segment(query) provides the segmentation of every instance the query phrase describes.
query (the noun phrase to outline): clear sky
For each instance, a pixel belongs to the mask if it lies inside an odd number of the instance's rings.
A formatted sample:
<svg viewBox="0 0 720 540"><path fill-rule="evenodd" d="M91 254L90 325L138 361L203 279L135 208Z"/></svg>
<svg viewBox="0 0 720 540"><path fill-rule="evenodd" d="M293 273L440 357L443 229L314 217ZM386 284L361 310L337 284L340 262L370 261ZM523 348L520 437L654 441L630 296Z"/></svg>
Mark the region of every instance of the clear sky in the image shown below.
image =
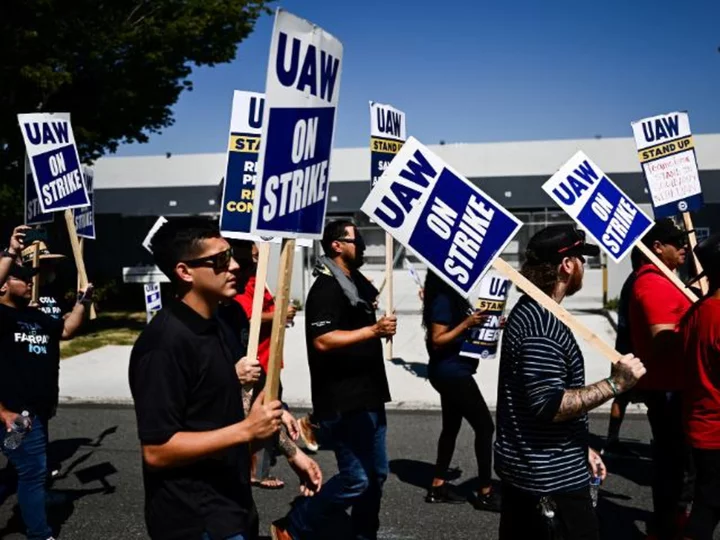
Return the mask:
<svg viewBox="0 0 720 540"><path fill-rule="evenodd" d="M555 0L414 0L288 0L276 4L323 27L343 42L344 56L335 147L357 147L369 145L369 100L387 103L407 112L408 133L426 144L549 139L632 136L630 121L675 110L688 110L694 133L720 132L720 0L605 0L599 1ZM117 155L137 155L226 151L232 90L264 91L273 16L263 16L252 35L240 45L235 62L193 71L194 91L183 93L174 108L175 124L145 144L121 145Z"/></svg>

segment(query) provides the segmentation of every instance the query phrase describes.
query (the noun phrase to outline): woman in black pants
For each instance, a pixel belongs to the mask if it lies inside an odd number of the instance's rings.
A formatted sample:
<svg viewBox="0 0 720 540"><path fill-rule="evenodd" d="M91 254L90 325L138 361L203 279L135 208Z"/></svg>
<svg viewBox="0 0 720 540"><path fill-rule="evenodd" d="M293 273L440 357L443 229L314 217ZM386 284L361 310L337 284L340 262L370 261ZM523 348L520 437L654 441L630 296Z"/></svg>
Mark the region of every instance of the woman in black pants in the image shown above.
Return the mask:
<svg viewBox="0 0 720 540"><path fill-rule="evenodd" d="M439 440L434 478L426 497L426 502L462 503L466 501L445 478L454 452L457 437L464 417L469 422L475 433L475 452L478 465L479 489L470 500L478 510L500 511L499 497L493 492L491 481L492 441L494 429L493 419L473 375L477 370L479 360L459 355L460 350L470 328L482 324L485 317L481 312L473 310L469 303L429 270L426 277L424 292L423 321L426 331L426 342L429 355L429 379L432 385L440 394L442 410L442 430Z"/></svg>

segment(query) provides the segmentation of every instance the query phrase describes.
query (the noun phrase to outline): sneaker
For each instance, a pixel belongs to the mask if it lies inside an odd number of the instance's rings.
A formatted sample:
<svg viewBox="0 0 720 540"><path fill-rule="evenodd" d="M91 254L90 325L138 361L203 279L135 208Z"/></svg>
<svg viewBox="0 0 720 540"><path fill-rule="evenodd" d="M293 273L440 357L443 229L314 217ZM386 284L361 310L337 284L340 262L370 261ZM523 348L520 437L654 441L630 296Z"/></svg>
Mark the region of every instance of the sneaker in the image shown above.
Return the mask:
<svg viewBox="0 0 720 540"><path fill-rule="evenodd" d="M284 527L283 520L279 520L271 524L270 528L271 538L273 540L293 540L292 536Z"/></svg>
<svg viewBox="0 0 720 540"><path fill-rule="evenodd" d="M439 486L431 487L428 491L424 501L431 503L437 503L460 504L467 502L467 498L458 493L455 486L448 482L446 482Z"/></svg>
<svg viewBox="0 0 720 540"><path fill-rule="evenodd" d="M312 423L309 416L304 416L298 420L300 436L306 449L311 452L317 452L319 449L319 444L315 436L314 429L315 427Z"/></svg>
<svg viewBox="0 0 720 540"><path fill-rule="evenodd" d="M475 509L492 512L501 512L501 498L494 490L485 495L477 493L472 497L471 502Z"/></svg>

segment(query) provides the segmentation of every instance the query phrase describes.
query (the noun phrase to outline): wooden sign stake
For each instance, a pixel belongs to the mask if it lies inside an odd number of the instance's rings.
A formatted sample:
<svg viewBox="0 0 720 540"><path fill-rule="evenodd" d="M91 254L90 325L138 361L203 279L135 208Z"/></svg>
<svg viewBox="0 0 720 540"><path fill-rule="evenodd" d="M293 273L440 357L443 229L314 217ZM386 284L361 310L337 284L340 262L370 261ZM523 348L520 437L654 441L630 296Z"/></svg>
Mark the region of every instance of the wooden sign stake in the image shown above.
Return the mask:
<svg viewBox="0 0 720 540"><path fill-rule="evenodd" d="M83 289L87 286L88 282L82 251L76 229L72 210L69 209L64 211L64 215L72 248L78 274L78 277L81 289ZM97 317L93 306L91 306L90 313L90 319L93 320Z"/></svg>
<svg viewBox="0 0 720 540"><path fill-rule="evenodd" d="M386 316L391 316L394 310L393 301L393 286L394 256L394 241L392 236L387 232L385 245L386 249L385 258L385 285L387 290L386 305ZM387 361L391 361L393 357L393 344L392 337L387 337L385 345L385 358Z"/></svg>
<svg viewBox="0 0 720 540"><path fill-rule="evenodd" d="M40 277L37 273L33 278L33 284L32 297L31 301L33 305L37 306L39 302ZM33 256L32 265L34 269L39 268L39 261L40 249L39 242L35 242L33 245Z"/></svg>
<svg viewBox="0 0 720 540"><path fill-rule="evenodd" d="M696 234L694 228L691 214L688 212L683 212L682 215L685 228L688 233L688 239L691 253L694 261L695 269L698 274L702 272L703 270L701 263L695 255L694 249L697 244ZM703 296L707 294L709 289L708 279L704 277L699 280L699 283Z"/></svg>
<svg viewBox="0 0 720 540"><path fill-rule="evenodd" d="M265 389L265 401L269 402L278 399L281 367L283 354L287 315L290 298L290 289L296 243L296 239L283 239L280 258L280 268L275 299L275 309L273 319L269 355L269 361Z"/></svg>

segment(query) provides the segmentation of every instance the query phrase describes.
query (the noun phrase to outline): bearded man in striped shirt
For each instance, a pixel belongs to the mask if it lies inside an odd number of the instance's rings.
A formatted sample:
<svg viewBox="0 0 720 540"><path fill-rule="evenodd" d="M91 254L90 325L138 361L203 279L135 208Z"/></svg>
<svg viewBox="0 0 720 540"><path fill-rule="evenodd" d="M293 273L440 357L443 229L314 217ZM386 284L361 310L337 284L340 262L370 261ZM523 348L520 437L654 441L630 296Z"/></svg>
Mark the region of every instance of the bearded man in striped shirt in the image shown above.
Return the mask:
<svg viewBox="0 0 720 540"><path fill-rule="evenodd" d="M640 360L628 354L615 364L611 376L590 386L585 385L584 360L578 344L568 327L527 295L523 295L509 314L503 336L499 375L495 469L502 481L502 507L499 539L503 540L536 539L599 540L598 525L590 490L591 477L603 481L607 471L599 455L588 446L588 412L634 386L645 370ZM529 242L521 273L558 303L581 289L584 272L585 256L598 256L599 247L586 243L584 233L571 225L554 225L537 232Z"/></svg>

